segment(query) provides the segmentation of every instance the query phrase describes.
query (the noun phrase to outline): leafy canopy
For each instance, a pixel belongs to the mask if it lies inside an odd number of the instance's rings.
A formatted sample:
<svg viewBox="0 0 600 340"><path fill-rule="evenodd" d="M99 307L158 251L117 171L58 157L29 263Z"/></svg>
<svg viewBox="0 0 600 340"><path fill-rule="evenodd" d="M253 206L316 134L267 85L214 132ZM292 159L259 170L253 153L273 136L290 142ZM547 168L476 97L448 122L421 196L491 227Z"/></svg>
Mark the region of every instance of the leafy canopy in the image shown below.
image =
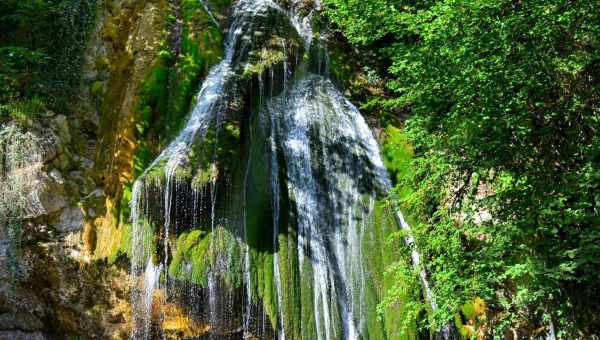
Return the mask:
<svg viewBox="0 0 600 340"><path fill-rule="evenodd" d="M593 1L524 1L452 0L430 1L356 0L327 0L326 13L351 42L373 51L387 68L389 98L372 98L372 103L391 111L401 109L412 112L403 132L413 146L415 155L410 162L412 171L398 177L401 204L415 219L413 227L420 248L424 253L440 304L441 319L451 319L464 303L480 296L491 302L499 329L519 318L546 324L550 315L565 333L585 325L593 332L600 325L592 301L597 298L600 275L600 21L600 3ZM567 310L587 311L567 316Z"/></svg>

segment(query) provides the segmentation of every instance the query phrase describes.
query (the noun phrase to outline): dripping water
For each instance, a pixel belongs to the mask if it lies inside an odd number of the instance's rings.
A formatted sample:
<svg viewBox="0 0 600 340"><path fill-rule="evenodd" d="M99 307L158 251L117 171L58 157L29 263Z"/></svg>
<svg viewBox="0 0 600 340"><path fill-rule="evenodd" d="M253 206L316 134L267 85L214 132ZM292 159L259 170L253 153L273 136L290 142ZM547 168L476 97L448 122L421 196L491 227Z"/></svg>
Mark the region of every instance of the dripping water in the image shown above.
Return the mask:
<svg viewBox="0 0 600 340"><path fill-rule="evenodd" d="M134 277L140 277L145 288L144 296L152 296L151 290L156 289L158 280L153 281L151 285L146 282L150 278L139 275L144 271L156 272L148 264L145 269L141 263L152 263L149 246L150 240L146 239L144 224L151 223L147 209L149 197L146 189L146 176L150 170L164 164L164 185L163 189L164 199L163 249L164 253L162 272L168 289L168 272L170 228L174 221L171 221L171 209L174 199L173 194L177 185L176 169L188 162L188 153L193 143L204 136L212 121L216 121L217 130L219 123L219 115L234 69L237 65L234 59L235 53L245 49L243 36L250 27L251 20L257 12L273 4L266 0L239 0L233 11L233 20L226 40L224 58L220 63L212 68L197 95L198 99L185 126L174 140L167 146L134 183L132 193L131 208L132 230L132 259L131 272ZM132 291L132 302L135 323L131 337L146 339L152 336L145 331L149 326L148 311L143 308L142 295L136 288ZM210 322L217 322L217 286L214 267L208 274ZM215 217L216 195L216 165L214 160L211 165L211 242L214 238L216 233ZM212 14L205 5L208 14L214 19Z"/></svg>
<svg viewBox="0 0 600 340"><path fill-rule="evenodd" d="M280 185L285 185L293 197L297 214L298 260L301 268L311 267L313 315L318 339L358 339L363 337L365 329L365 271L361 246L368 217L373 212L376 194L389 191L391 186L376 143L368 126L357 109L344 98L327 79L327 52L320 48L316 72L323 75L310 75L287 86L288 66L284 61L283 94L267 102L265 112L269 119L270 174L273 216L273 266L280 326L277 332L278 339L285 339L283 293L279 255ZM144 294L132 293L133 313L143 313L141 319L138 314L133 338L148 338L153 292L159 285L161 272L164 276L164 288L168 289L169 232L172 225L171 210L177 185L176 169L188 162L188 153L193 143L202 138L214 120L218 135L220 116L234 71L238 65L234 58L244 46L247 31L254 16L264 7L280 8L269 0L241 0L235 5L232 22L225 45L224 59L211 70L198 95L198 99L185 127L173 142L168 145L134 184L132 199L132 274L144 276ZM163 262L158 265L152 262L143 224L149 222L146 173L164 162L164 185ZM248 238L246 202L251 153L249 148L243 182L243 279L246 290L242 329L245 337L250 336L252 319L251 260ZM227 260L218 255L213 259L208 272L208 318L211 326L219 324L222 314L220 276L228 267ZM210 246L213 253L221 233L216 220L216 150L210 168L210 220L211 233ZM308 50L312 43L311 12L305 16L300 15L300 2L295 0L288 14ZM437 307L424 269L420 274L425 294L433 309ZM408 235L405 243L410 246L413 265L420 268L420 255L414 246L414 239ZM278 149L284 159L287 178L279 178ZM410 230L399 212L397 217L402 229ZM262 334L266 327L263 307ZM262 80L259 76L261 99L263 94ZM202 0L213 22L217 22ZM271 84L275 82L270 68ZM249 144L253 140L250 131ZM217 336L211 331L210 338ZM273 96L272 87L268 95Z"/></svg>

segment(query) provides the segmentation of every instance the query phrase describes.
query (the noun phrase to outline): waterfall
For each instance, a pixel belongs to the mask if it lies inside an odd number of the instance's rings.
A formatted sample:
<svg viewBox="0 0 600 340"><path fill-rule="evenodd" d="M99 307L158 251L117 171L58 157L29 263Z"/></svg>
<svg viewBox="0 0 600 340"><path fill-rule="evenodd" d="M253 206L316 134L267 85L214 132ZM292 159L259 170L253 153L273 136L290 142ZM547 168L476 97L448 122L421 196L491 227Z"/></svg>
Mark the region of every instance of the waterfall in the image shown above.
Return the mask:
<svg viewBox="0 0 600 340"><path fill-rule="evenodd" d="M169 241L169 231L171 227L171 208L174 201L172 194L177 181L176 174L176 169L188 162L188 154L193 143L199 139L203 138L212 121L217 120L220 113L223 109L227 91L236 66L235 54L247 48L248 43L243 39L249 28L254 16L266 7L277 6L269 0L240 0L233 10L233 20L226 40L223 60L217 65L212 68L198 93L195 105L185 126L178 135L159 155L136 181L133 186L131 204L132 236L132 246L131 273L137 277L145 270L141 263L151 263L152 258L149 245L151 241L147 238L146 231L149 216L148 207L148 193L143 191L147 187L146 178L148 173L157 168L164 173L164 191L164 267L168 267ZM141 296L153 295L148 290L143 294L134 286L132 297L132 303L135 323L132 338L148 338L152 336L145 332L140 334L139 329L149 329L148 318L144 315L139 315L149 312L143 308L139 309ZM215 185L211 189L212 206L211 211L211 229L215 229ZM210 298L211 310L215 309L214 304L216 292L212 292ZM216 283L212 276L209 280L210 291L214 291ZM152 285L145 283L145 287L156 289L157 285L154 281ZM214 17L205 4L201 1L207 11L214 21ZM165 282L168 283L168 271L164 270ZM142 325L137 324L142 321ZM160 169L161 165L165 168Z"/></svg>
<svg viewBox="0 0 600 340"><path fill-rule="evenodd" d="M216 339L235 335L244 338L313 339L326 340L395 337L395 327L377 319L375 307L383 294L383 268L372 268L368 258L374 250L368 239L377 223L382 231L384 222L374 220L377 203L388 193L391 185L376 142L364 118L327 77L327 55L320 41L313 41L311 11L302 16L301 2L295 1L286 9L268 0L240 0L234 6L222 61L212 68L197 95L197 100L183 129L134 183L131 202L132 234L131 272L135 279L132 291L134 322L133 339L156 338L152 317L155 291L162 290L160 305L181 299L176 290L183 280L194 281L186 291L198 297L191 299L196 306L187 306L196 319L206 324L209 338ZM263 20L272 25L269 15L283 17L301 41L300 49L274 33L270 48L280 48L284 57L280 65L267 65L255 78L258 85L258 102L239 109L241 132L236 158L238 171L226 179L217 175L221 171L220 144L229 103L243 78L239 76L256 53L253 39L266 33L253 35L256 24ZM206 187L186 189L186 182L178 177L179 170L193 166L197 145L212 145L210 150L201 149L210 160ZM174 242L182 232L181 228L206 231L209 247L199 252L178 249ZM170 265L176 258L175 251L189 251L178 256L186 275L170 277ZM298 60L298 51L309 52L312 46L320 53L319 60ZM180 206L189 207L192 219L183 221L173 214ZM421 276L426 298L436 309L425 272ZM419 268L420 258L409 236L406 243L412 250L413 265ZM184 247L203 247L202 235ZM273 237L267 245L252 244L262 237ZM409 229L399 212L397 218L401 228ZM232 185L230 191L224 189L223 180ZM262 158L252 150L260 150L266 155ZM256 186L265 185L264 191Z"/></svg>
<svg viewBox="0 0 600 340"><path fill-rule="evenodd" d="M270 150L271 186L273 218L273 236L274 278L276 286L278 310L280 327L278 334L278 340L285 340L285 331L283 313L283 294L279 264L279 256L278 251L279 245L278 241L279 233L279 221L280 199L280 191L279 170L277 157L276 124L275 118L272 114L269 118L270 124ZM285 67L284 72L284 77L287 70Z"/></svg>
<svg viewBox="0 0 600 340"><path fill-rule="evenodd" d="M298 221L298 249L300 268L308 261L313 271L314 309L319 339L359 339L364 316L360 297L364 282L364 273L361 258L361 234L365 227L365 217L373 209L363 203L374 198L377 190L387 186L387 176L375 142L366 123L356 108L342 97L330 81L318 75L310 75L292 85L291 89L269 103L268 110L277 122L288 173L288 188L295 201ZM335 323L341 319L343 334L339 334Z"/></svg>

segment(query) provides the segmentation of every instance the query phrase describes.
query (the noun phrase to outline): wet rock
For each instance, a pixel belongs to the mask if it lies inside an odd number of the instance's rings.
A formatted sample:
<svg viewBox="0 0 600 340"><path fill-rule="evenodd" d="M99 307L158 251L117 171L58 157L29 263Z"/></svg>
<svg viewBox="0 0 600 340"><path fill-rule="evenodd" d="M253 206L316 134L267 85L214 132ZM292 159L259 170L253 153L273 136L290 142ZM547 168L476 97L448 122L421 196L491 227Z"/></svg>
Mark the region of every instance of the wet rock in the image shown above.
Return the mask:
<svg viewBox="0 0 600 340"><path fill-rule="evenodd" d="M56 230L62 233L75 232L80 230L83 228L84 220L84 214L82 210L76 206L72 208L68 208L63 210L59 218L59 222L54 226Z"/></svg>

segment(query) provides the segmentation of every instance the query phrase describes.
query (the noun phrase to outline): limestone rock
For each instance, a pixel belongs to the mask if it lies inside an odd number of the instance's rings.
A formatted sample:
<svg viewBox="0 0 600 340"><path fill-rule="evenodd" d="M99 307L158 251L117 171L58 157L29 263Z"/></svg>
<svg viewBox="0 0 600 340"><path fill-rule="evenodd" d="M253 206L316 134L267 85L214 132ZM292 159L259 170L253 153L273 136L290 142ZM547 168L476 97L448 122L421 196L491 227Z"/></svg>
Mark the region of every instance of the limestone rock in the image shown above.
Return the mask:
<svg viewBox="0 0 600 340"><path fill-rule="evenodd" d="M62 152L60 141L58 136L51 131L46 131L41 137L40 149L41 151L40 160L41 158L42 163L47 163L51 161L56 158L58 154Z"/></svg>
<svg viewBox="0 0 600 340"><path fill-rule="evenodd" d="M63 143L70 143L71 141L71 135L70 135L68 123L67 118L65 115L60 114L55 117L51 120L51 125L53 129L57 134L60 139Z"/></svg>
<svg viewBox="0 0 600 340"><path fill-rule="evenodd" d="M35 218L51 214L57 212L67 206L66 201L63 195L64 194L62 184L56 181L55 176L59 181L62 176L59 177L60 172L54 172L51 177L45 173L40 173L39 175L32 184L32 191L27 195L26 214L26 218Z"/></svg>
<svg viewBox="0 0 600 340"><path fill-rule="evenodd" d="M59 218L59 222L54 226L56 230L62 233L75 232L80 230L83 228L84 220L84 214L81 208L76 207L72 207L63 210Z"/></svg>

